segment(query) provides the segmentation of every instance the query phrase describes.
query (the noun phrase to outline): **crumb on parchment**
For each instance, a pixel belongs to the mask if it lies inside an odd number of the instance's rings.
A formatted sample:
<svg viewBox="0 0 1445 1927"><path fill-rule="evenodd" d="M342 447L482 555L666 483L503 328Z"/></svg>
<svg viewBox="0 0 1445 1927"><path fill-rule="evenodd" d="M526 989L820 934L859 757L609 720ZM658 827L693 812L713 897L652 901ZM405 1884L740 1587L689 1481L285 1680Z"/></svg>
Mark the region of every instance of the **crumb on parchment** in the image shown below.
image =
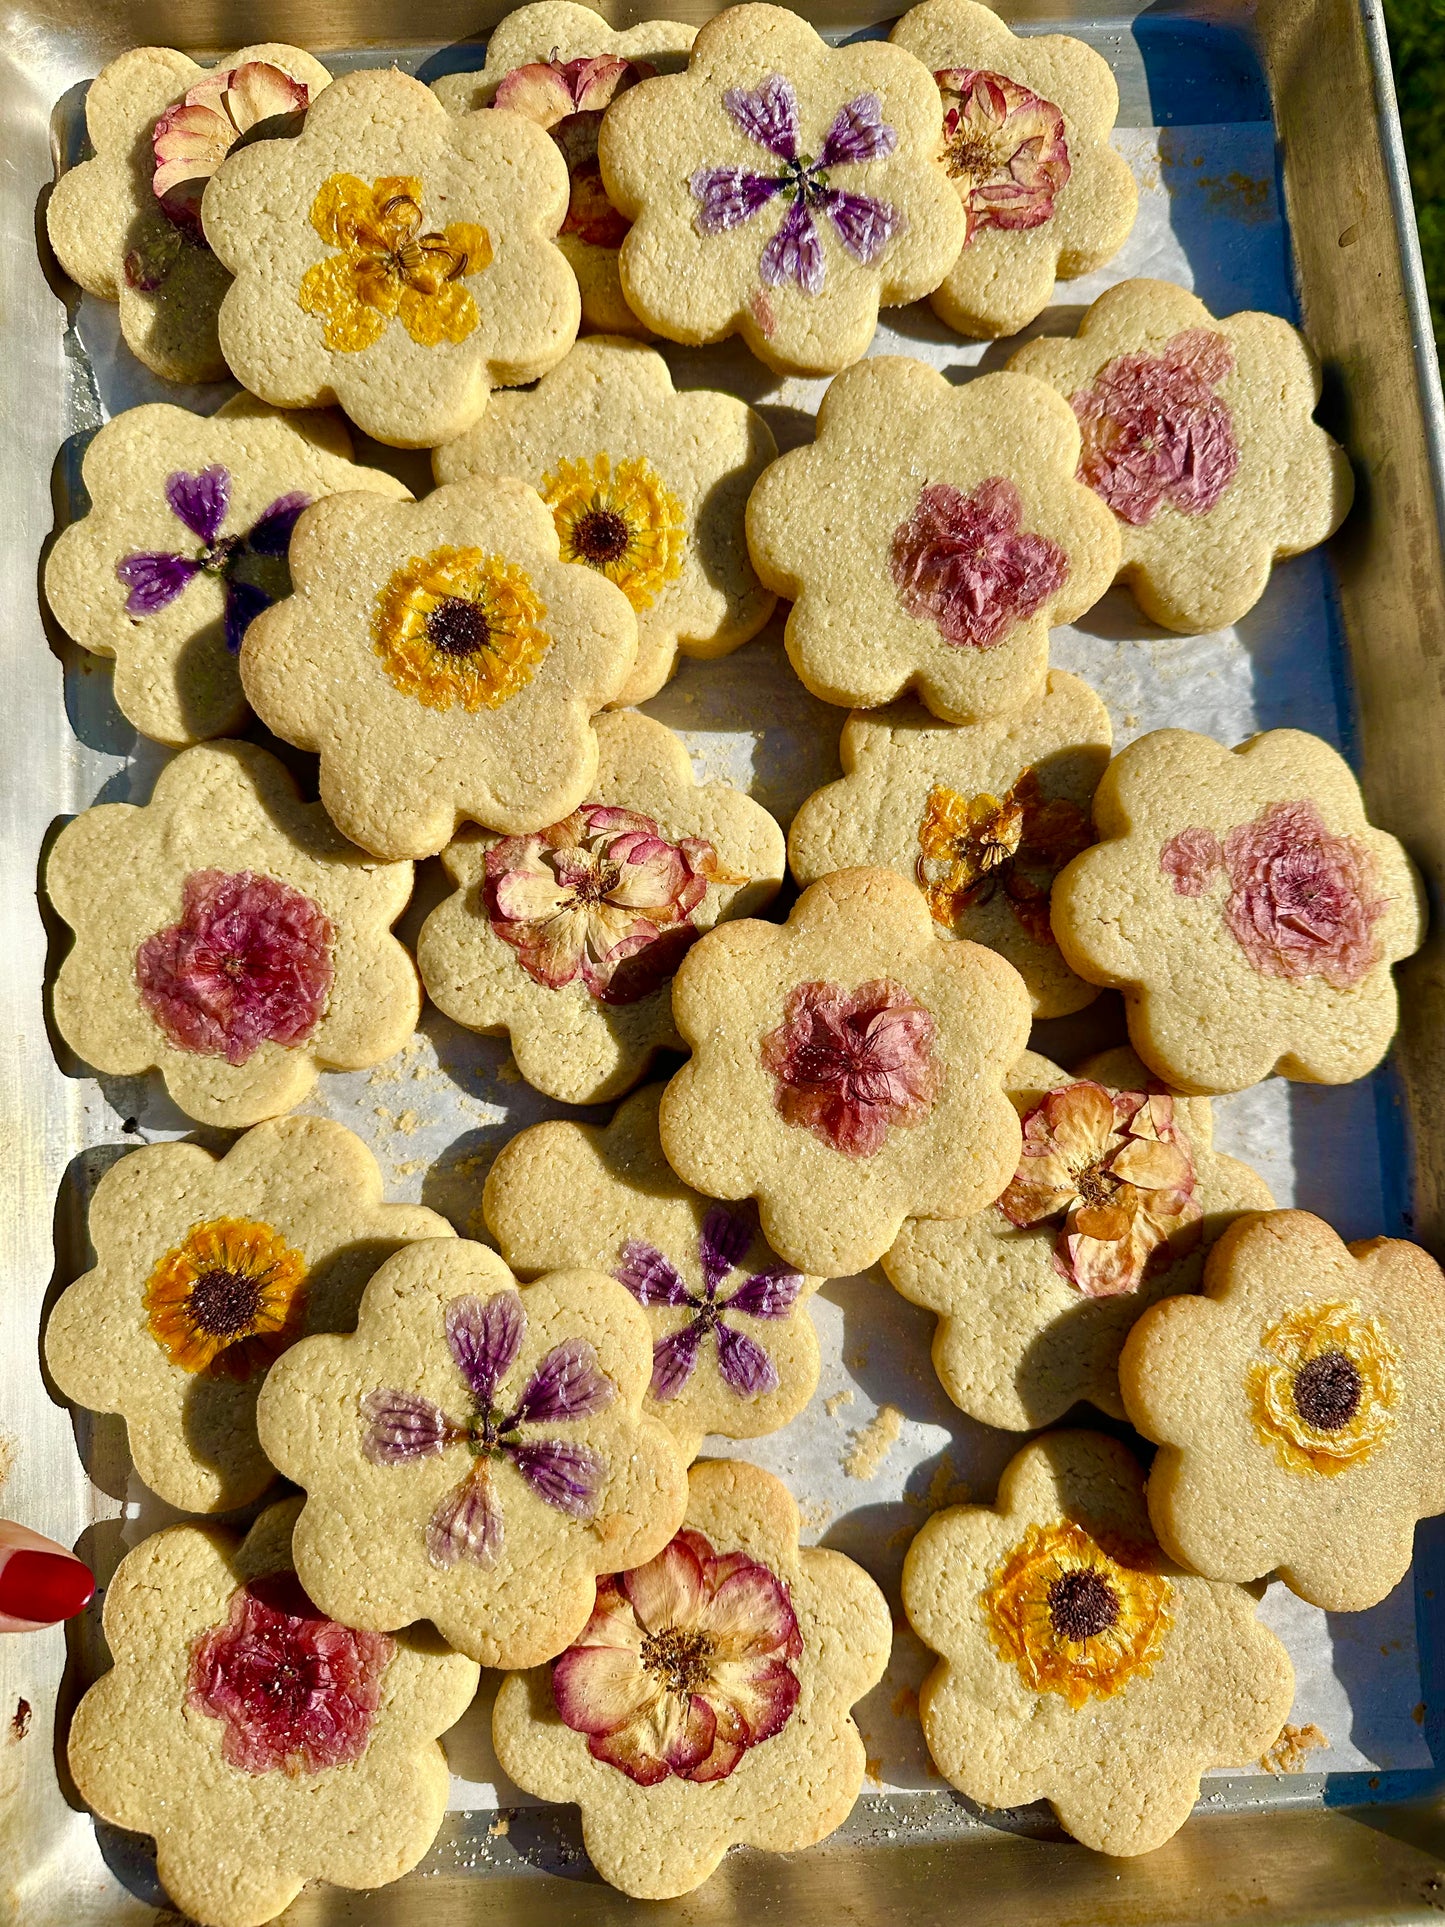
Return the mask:
<svg viewBox="0 0 1445 1927"><path fill-rule="evenodd" d="M1273 1775L1295 1774L1304 1770L1309 1752L1329 1746L1328 1738L1316 1724L1310 1723L1301 1727L1286 1723L1274 1744L1259 1760L1260 1768Z"/></svg>
<svg viewBox="0 0 1445 1927"><path fill-rule="evenodd" d="M900 1436L903 1416L900 1410L892 1404L884 1404L869 1423L853 1435L853 1446L843 1463L843 1470L850 1479L868 1480L876 1476L887 1453Z"/></svg>

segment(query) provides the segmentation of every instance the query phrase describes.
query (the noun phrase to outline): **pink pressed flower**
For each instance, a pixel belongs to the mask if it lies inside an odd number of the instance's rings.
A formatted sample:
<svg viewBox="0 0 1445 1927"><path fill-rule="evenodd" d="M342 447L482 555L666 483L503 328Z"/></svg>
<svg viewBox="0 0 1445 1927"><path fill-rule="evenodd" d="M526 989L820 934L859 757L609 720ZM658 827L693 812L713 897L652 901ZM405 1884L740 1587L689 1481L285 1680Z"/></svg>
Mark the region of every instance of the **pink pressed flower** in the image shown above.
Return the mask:
<svg viewBox="0 0 1445 1927"><path fill-rule="evenodd" d="M1160 870L1171 878L1176 894L1187 897L1201 897L1224 865L1224 850L1214 831L1194 826L1179 832L1163 846L1160 856Z"/></svg>
<svg viewBox="0 0 1445 1927"><path fill-rule="evenodd" d="M1318 976L1339 990L1358 984L1380 961L1373 928L1387 906L1378 891L1373 863L1366 849L1353 837L1332 835L1311 800L1272 803L1256 818L1229 831L1223 847L1232 887L1223 909L1229 928L1257 972L1297 982Z"/></svg>
<svg viewBox="0 0 1445 1927"><path fill-rule="evenodd" d="M1188 515L1204 514L1216 505L1236 475L1240 459L1229 408L1213 389L1234 370L1234 353L1227 339L1208 329L1194 328L1174 336L1159 355L1135 354L1118 357L1101 367L1093 385L1070 398L1083 433L1079 475L1123 521L1135 526L1148 524L1162 503Z"/></svg>
<svg viewBox="0 0 1445 1927"><path fill-rule="evenodd" d="M902 605L909 615L935 622L943 639L953 645L989 648L999 644L1013 625L1031 616L1063 586L1070 569L1065 549L1047 537L1019 531L1023 503L1015 485L1004 477L984 479L968 496L951 484L930 484L923 489L914 510L894 533L889 567Z"/></svg>
<svg viewBox="0 0 1445 1927"><path fill-rule="evenodd" d="M534 62L513 70L503 78L492 101L493 108L522 114L551 132L567 163L571 185L568 211L560 233L573 234L589 245L618 249L632 224L611 205L603 187L598 159L598 136L604 110L617 95L656 71L650 64L606 55L564 62Z"/></svg>
<svg viewBox="0 0 1445 1927"><path fill-rule="evenodd" d="M485 898L491 930L515 949L522 967L537 982L557 989L581 977L592 995L608 1003L631 1003L649 994L674 973L697 933L690 920L710 884L743 881L720 867L714 847L702 838L665 839L653 818L606 805L587 805L537 835L505 837L488 849L485 866Z"/></svg>
<svg viewBox="0 0 1445 1927"><path fill-rule="evenodd" d="M239 136L265 119L298 111L308 106L309 88L269 62L247 62L233 69L209 73L157 119L152 136L155 165L151 188L168 216L179 224L199 227L199 204L204 187Z"/></svg>
<svg viewBox="0 0 1445 1927"><path fill-rule="evenodd" d="M207 870L192 873L183 881L181 921L146 938L136 953L135 977L143 1005L174 1047L199 1054L223 1055L232 1066L243 1066L264 1042L293 1046L309 1039L324 1011L333 978L333 926L319 905L299 891L268 875Z"/></svg>
<svg viewBox="0 0 1445 1927"><path fill-rule="evenodd" d="M657 1785L672 1775L694 1783L721 1781L733 1772L748 1750L780 1733L795 1709L801 1688L792 1663L802 1655L802 1642L787 1588L767 1567L741 1553L718 1555L702 1533L684 1530L651 1562L631 1572L600 1578L593 1615L576 1642L553 1664L552 1685L557 1712L567 1726L588 1736L588 1752L643 1786Z"/></svg>
<svg viewBox="0 0 1445 1927"><path fill-rule="evenodd" d="M1009 230L1032 229L1053 216L1055 199L1070 179L1071 169L1062 113L1056 106L1003 74L955 67L934 74L945 103L943 163L949 176L961 183L967 220L965 247L980 229L991 226Z"/></svg>
<svg viewBox="0 0 1445 1927"><path fill-rule="evenodd" d="M319 1613L292 1573L277 1573L251 1581L233 1593L227 1623L202 1635L192 1651L187 1690L188 1708L225 1722L221 1755L228 1766L254 1774L280 1770L296 1776L354 1763L365 1753L381 1695L383 1675L396 1647L386 1634L348 1629Z"/></svg>
<svg viewBox="0 0 1445 1927"><path fill-rule="evenodd" d="M919 1124L929 1113L943 1083L944 1069L932 1056L936 1028L930 1012L903 986L886 978L863 983L853 993L823 981L797 984L788 995L782 1024L761 1039L762 1063L775 1079L774 1106L787 1122L807 1129L833 1149L851 1157L870 1157L883 1147L890 1126Z"/></svg>

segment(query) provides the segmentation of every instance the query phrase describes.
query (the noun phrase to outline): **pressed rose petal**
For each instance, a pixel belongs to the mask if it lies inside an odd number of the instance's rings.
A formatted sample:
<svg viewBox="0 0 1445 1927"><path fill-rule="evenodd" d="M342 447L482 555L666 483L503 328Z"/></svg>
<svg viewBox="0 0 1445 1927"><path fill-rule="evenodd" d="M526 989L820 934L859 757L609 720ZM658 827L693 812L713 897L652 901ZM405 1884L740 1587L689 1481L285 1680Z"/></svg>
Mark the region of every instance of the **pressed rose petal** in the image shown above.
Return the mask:
<svg viewBox="0 0 1445 1927"><path fill-rule="evenodd" d="M802 1275L779 1266L750 1276L727 1300L727 1309L755 1317L769 1319L786 1317L796 1304L802 1287Z"/></svg>
<svg viewBox="0 0 1445 1927"><path fill-rule="evenodd" d="M623 1248L619 1265L614 1275L628 1288L642 1305L677 1305L687 1302L688 1296L686 1285L672 1263L656 1248L640 1240L629 1239Z"/></svg>
<svg viewBox="0 0 1445 1927"><path fill-rule="evenodd" d="M789 207L779 228L763 249L759 270L763 285L777 287L793 280L805 294L815 295L821 291L825 278L825 267L820 240L805 198L797 198Z"/></svg>
<svg viewBox="0 0 1445 1927"><path fill-rule="evenodd" d="M793 85L784 77L775 73L754 90L734 88L724 91L723 102L728 114L745 135L784 160L796 160L800 135L799 104Z"/></svg>
<svg viewBox="0 0 1445 1927"><path fill-rule="evenodd" d="M1177 1145L1153 1139L1134 1139L1123 1146L1113 1157L1109 1167L1111 1174L1134 1186L1148 1190L1189 1185L1192 1179L1192 1162Z"/></svg>
<svg viewBox="0 0 1445 1927"><path fill-rule="evenodd" d="M996 647L1018 623L1035 614L1062 586L1070 572L1067 553L1049 538L1021 530L1022 500L1015 485L1003 476L984 480L968 496L950 484L925 485L912 514L895 530L889 564L903 609L912 616L934 622L943 640L957 646Z"/></svg>
<svg viewBox="0 0 1445 1927"><path fill-rule="evenodd" d="M139 616L154 614L174 600L200 571L195 562L176 554L161 552L136 552L121 558L115 565L116 576L129 590L125 606L128 614Z"/></svg>
<svg viewBox="0 0 1445 1927"><path fill-rule="evenodd" d="M1147 525L1162 505L1191 516L1209 512L1222 497L1237 473L1240 458L1229 407L1213 390L1233 369L1233 352L1227 339L1208 329L1192 329L1175 336L1159 355L1137 354L1120 356L1101 367L1091 387L1078 391L1070 400L1083 432L1079 478L1096 491L1119 518L1133 525Z"/></svg>
<svg viewBox="0 0 1445 1927"><path fill-rule="evenodd" d="M720 1662L739 1662L767 1657L798 1657L802 1652L801 1636L788 1591L783 1582L764 1565L740 1556L712 1590L699 1617L699 1626L715 1640Z"/></svg>
<svg viewBox="0 0 1445 1927"><path fill-rule="evenodd" d="M446 1338L452 1357L478 1404L488 1408L494 1401L497 1386L515 1362L526 1332L526 1318L519 1292L504 1289L484 1301L472 1293L449 1301L444 1314Z"/></svg>
<svg viewBox="0 0 1445 1927"><path fill-rule="evenodd" d="M650 1750L642 1721L622 1727L615 1734L591 1736L588 1740L588 1750L592 1757L623 1772L638 1785L648 1787L660 1784L670 1777L670 1767Z"/></svg>
<svg viewBox="0 0 1445 1927"><path fill-rule="evenodd" d="M1256 971L1296 982L1318 976L1338 990L1360 983L1380 960L1374 927L1387 906L1379 891L1372 857L1358 839L1332 835L1312 801L1270 804L1255 820L1231 829L1223 845L1232 888L1223 908L1227 925Z"/></svg>
<svg viewBox="0 0 1445 1927"><path fill-rule="evenodd" d="M547 62L534 62L514 69L501 79L491 105L496 109L517 113L547 129L575 111L578 103L563 71Z"/></svg>
<svg viewBox="0 0 1445 1927"><path fill-rule="evenodd" d="M207 546L215 542L228 511L230 499L230 478L225 466L215 464L193 474L181 471L171 473L165 484L165 494L172 512Z"/></svg>
<svg viewBox="0 0 1445 1927"><path fill-rule="evenodd" d="M538 1364L518 1403L515 1415L517 1422L543 1422L585 1418L599 1413L611 1403L617 1391L612 1381L599 1367L595 1350L589 1341L572 1337L548 1352Z"/></svg>
<svg viewBox="0 0 1445 1927"><path fill-rule="evenodd" d="M651 1396L661 1402L666 1402L679 1395L688 1381L695 1367L705 1329L699 1320L694 1320L674 1334L655 1343L653 1354L653 1371L650 1386Z"/></svg>
<svg viewBox="0 0 1445 1927"><path fill-rule="evenodd" d="M746 1334L721 1323L716 1333L719 1371L724 1380L738 1396L746 1398L770 1394L777 1390L779 1382L777 1370L766 1350Z"/></svg>
<svg viewBox="0 0 1445 1927"><path fill-rule="evenodd" d="M575 1519L593 1518L601 1502L608 1475L607 1462L597 1450L584 1445L548 1439L504 1446L505 1452L539 1498Z"/></svg>
<svg viewBox="0 0 1445 1927"><path fill-rule="evenodd" d="M1215 832L1202 828L1189 828L1179 833L1163 846L1160 857L1160 870L1170 877L1176 894L1188 897L1198 897L1204 895L1213 879L1224 867L1223 848Z"/></svg>
<svg viewBox="0 0 1445 1927"><path fill-rule="evenodd" d="M704 1696L666 1693L659 1699L649 1722L658 1728L657 1751L665 1763L680 1777L688 1777L711 1753L718 1723L715 1709Z"/></svg>
<svg viewBox="0 0 1445 1927"><path fill-rule="evenodd" d="M446 1495L431 1514L426 1531L426 1547L432 1564L449 1569L464 1560L486 1570L492 1568L500 1557L504 1542L504 1523L485 1461L476 1461L467 1477Z"/></svg>
<svg viewBox="0 0 1445 1927"><path fill-rule="evenodd" d="M238 131L244 133L265 119L297 112L308 105L309 88L273 64L265 62L247 62L232 70L227 95L229 111Z"/></svg>
<svg viewBox="0 0 1445 1927"><path fill-rule="evenodd" d="M510 921L537 921L549 918L572 903L573 887L563 883L550 871L539 867L535 869L520 869L504 873L496 879L495 902L498 915Z"/></svg>
<svg viewBox="0 0 1445 1927"><path fill-rule="evenodd" d="M749 1744L757 1744L775 1735L786 1723L796 1705L800 1690L799 1678L783 1657L770 1657L720 1663L713 1671L714 1692L737 1712Z"/></svg>
<svg viewBox="0 0 1445 1927"><path fill-rule="evenodd" d="M653 1560L620 1576L622 1589L645 1632L655 1634L670 1626L695 1626L704 1598L703 1565L694 1549L675 1537Z"/></svg>
<svg viewBox="0 0 1445 1927"><path fill-rule="evenodd" d="M935 1026L931 1015L903 986L884 979L864 984L852 993L822 981L795 986L788 994L782 1025L762 1038L761 1059L775 1079L774 1104L786 1121L808 1129L844 1155L870 1156L880 1149L891 1126L916 1124L928 1115L944 1077L932 1054Z"/></svg>
<svg viewBox="0 0 1445 1927"><path fill-rule="evenodd" d="M740 1265L752 1241L753 1226L748 1216L717 1203L707 1211L699 1236L699 1258L705 1282L711 1295L726 1276Z"/></svg>
<svg viewBox="0 0 1445 1927"><path fill-rule="evenodd" d="M359 1403L366 1426L361 1444L365 1457L374 1464L386 1465L438 1454L459 1435L448 1416L431 1401L415 1393L384 1388L365 1394Z"/></svg>
<svg viewBox="0 0 1445 1927"><path fill-rule="evenodd" d="M570 81L576 106L580 111L600 111L606 108L623 86L632 69L632 62L614 55L601 55L587 60L571 63Z"/></svg>
<svg viewBox="0 0 1445 1927"><path fill-rule="evenodd" d="M643 1668L637 1647L623 1648L577 1643L561 1655L553 1665L551 1682L554 1702L560 1718L569 1728L590 1735L612 1734L651 1710L661 1695L661 1688Z"/></svg>
<svg viewBox="0 0 1445 1927"><path fill-rule="evenodd" d="M1126 1202L1080 1206L1070 1217L1070 1228L1091 1240L1116 1241L1129 1235L1132 1229L1135 1215ZM1126 1191L1120 1195L1127 1199L1130 1195Z"/></svg>

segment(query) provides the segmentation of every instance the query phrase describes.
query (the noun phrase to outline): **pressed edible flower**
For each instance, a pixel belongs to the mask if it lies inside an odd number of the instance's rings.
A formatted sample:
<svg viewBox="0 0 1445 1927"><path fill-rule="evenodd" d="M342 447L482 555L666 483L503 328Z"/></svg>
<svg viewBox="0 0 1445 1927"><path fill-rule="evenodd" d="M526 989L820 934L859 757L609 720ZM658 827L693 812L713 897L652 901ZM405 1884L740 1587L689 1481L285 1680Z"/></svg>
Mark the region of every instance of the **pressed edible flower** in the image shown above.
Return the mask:
<svg viewBox="0 0 1445 1927"><path fill-rule="evenodd" d="M551 645L551 636L542 625L547 611L524 568L476 548L444 545L397 568L376 597L372 626L375 650L395 687L431 708L444 711L458 704L471 714L499 707L527 685Z"/></svg>
<svg viewBox="0 0 1445 1927"><path fill-rule="evenodd" d="M982 481L968 494L945 482L925 485L911 514L893 533L890 570L902 606L909 615L934 622L943 640L958 647L990 648L1002 642L1014 625L1033 615L1066 581L1070 568L1065 550L1050 538L1021 530L1022 502L1017 486L1002 476Z"/></svg>
<svg viewBox="0 0 1445 1927"><path fill-rule="evenodd" d="M1240 458L1229 407L1214 390L1235 367L1234 352L1226 338L1206 328L1192 328L1175 335L1158 355L1134 354L1118 357L1101 367L1092 385L1070 397L1083 434L1078 478L1098 493L1120 519L1135 526L1148 525L1162 504L1188 515L1200 515L1214 508L1236 475Z"/></svg>
<svg viewBox="0 0 1445 1927"><path fill-rule="evenodd" d="M656 71L650 64L604 55L570 61L529 63L508 73L499 85L491 106L523 115L550 131L567 162L570 184L569 208L561 230L592 246L618 249L631 225L610 203L603 187L598 159L598 135L604 110L617 95Z"/></svg>
<svg viewBox="0 0 1445 1927"><path fill-rule="evenodd" d="M169 219L200 234L200 203L204 188L240 135L268 118L299 112L309 104L309 88L269 62L252 61L228 70L208 73L177 103L160 114L151 133L155 165L151 190Z"/></svg>
<svg viewBox="0 0 1445 1927"><path fill-rule="evenodd" d="M635 611L649 608L660 590L681 573L687 536L684 507L642 456L623 459L614 471L608 453L601 452L591 459L563 459L542 480L539 492L553 512L563 561L587 564L622 589Z"/></svg>
<svg viewBox="0 0 1445 1927"><path fill-rule="evenodd" d="M145 1286L144 1303L149 1331L176 1365L187 1372L243 1381L266 1369L302 1333L306 1310L307 1267L303 1256L267 1224L247 1219L222 1218L193 1224L181 1244L166 1253L152 1271Z"/></svg>
<svg viewBox="0 0 1445 1927"><path fill-rule="evenodd" d="M1337 1476L1366 1461L1393 1430L1399 1397L1399 1354L1378 1318L1365 1316L1357 1300L1303 1305L1287 1312L1262 1330L1259 1349L1266 1355L1249 1366L1247 1387L1256 1435L1273 1448L1281 1464L1291 1471Z"/></svg>
<svg viewBox="0 0 1445 1927"><path fill-rule="evenodd" d="M934 73L944 101L943 165L949 177L959 183L967 218L965 247L979 230L991 226L1007 230L1028 230L1046 223L1054 213L1055 198L1070 179L1071 165L1060 108L1007 76L990 71L953 68Z"/></svg>
<svg viewBox="0 0 1445 1927"><path fill-rule="evenodd" d="M782 1023L764 1037L760 1048L764 1067L775 1078L774 1106L787 1123L808 1129L832 1149L851 1157L871 1157L884 1146L890 1127L916 1125L928 1115L943 1084L943 1066L932 1056L936 1030L933 1016L902 984L879 978L849 990L820 980L797 985L788 993Z"/></svg>
<svg viewBox="0 0 1445 1927"><path fill-rule="evenodd" d="M955 928L967 909L988 903L1001 887L1015 919L1035 943L1053 944L1048 904L1054 876L1095 839L1087 813L1068 799L1044 799L1036 770L1027 767L1002 798L986 792L968 798L940 783L931 789L920 826L916 875L934 919L946 928Z"/></svg>

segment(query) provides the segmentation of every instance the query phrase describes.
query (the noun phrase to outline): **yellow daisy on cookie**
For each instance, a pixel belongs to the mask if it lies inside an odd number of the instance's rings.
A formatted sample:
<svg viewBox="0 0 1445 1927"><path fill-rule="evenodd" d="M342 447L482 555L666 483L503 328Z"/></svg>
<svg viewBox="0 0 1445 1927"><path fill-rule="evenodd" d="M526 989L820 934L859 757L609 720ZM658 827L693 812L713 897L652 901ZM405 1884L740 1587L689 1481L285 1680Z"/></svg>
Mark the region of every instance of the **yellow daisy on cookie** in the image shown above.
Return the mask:
<svg viewBox="0 0 1445 1927"><path fill-rule="evenodd" d="M432 709L447 710L457 703L470 713L497 708L528 682L552 643L542 624L547 612L525 569L478 548L444 544L396 569L377 598L373 620L374 647L395 686Z"/></svg>
<svg viewBox="0 0 1445 1927"><path fill-rule="evenodd" d="M300 1331L304 1321L307 1269L304 1258L266 1223L227 1217L194 1224L181 1244L163 1255L147 1281L144 1298L150 1332L176 1365L191 1373L210 1372L245 1378L269 1364Z"/></svg>
<svg viewBox="0 0 1445 1927"><path fill-rule="evenodd" d="M603 450L590 460L561 460L542 480L539 492L554 514L563 560L585 563L621 587L636 611L651 607L660 589L680 574L687 532L684 508L644 457L636 456L621 460L614 472L610 456Z"/></svg>

